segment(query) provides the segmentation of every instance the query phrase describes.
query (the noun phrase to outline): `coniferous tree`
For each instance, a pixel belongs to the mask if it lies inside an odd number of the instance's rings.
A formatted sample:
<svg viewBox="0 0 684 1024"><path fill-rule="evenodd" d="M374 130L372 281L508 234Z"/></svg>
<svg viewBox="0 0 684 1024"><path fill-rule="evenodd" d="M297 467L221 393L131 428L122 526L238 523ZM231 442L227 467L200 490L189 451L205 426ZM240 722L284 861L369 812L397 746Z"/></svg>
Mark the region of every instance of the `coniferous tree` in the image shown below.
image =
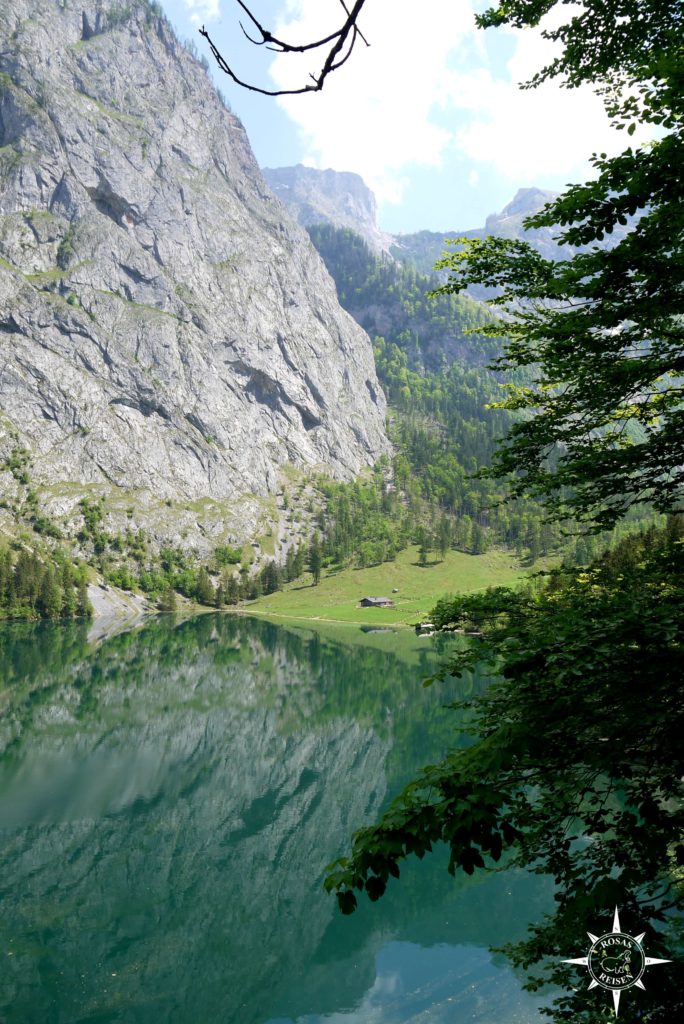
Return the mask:
<svg viewBox="0 0 684 1024"><path fill-rule="evenodd" d="M441 558L443 559L449 549L451 542L451 525L449 520L446 515L442 515L439 524L437 536L437 542Z"/></svg>
<svg viewBox="0 0 684 1024"><path fill-rule="evenodd" d="M38 597L38 609L43 616L50 618L55 618L59 617L62 607L62 592L55 575L54 571L51 566L46 566L43 571Z"/></svg>
<svg viewBox="0 0 684 1024"><path fill-rule="evenodd" d="M161 611L170 612L175 612L177 609L177 598L175 590L171 586L167 586L163 591L158 602L158 606Z"/></svg>
<svg viewBox="0 0 684 1024"><path fill-rule="evenodd" d="M76 613L77 604L76 583L74 572L70 564L65 560L61 567L60 574L62 594L62 615L66 617L73 617Z"/></svg>
<svg viewBox="0 0 684 1024"><path fill-rule="evenodd" d="M234 573L230 573L225 584L225 600L228 605L234 605L238 603L240 596L240 585L239 580Z"/></svg>
<svg viewBox="0 0 684 1024"><path fill-rule="evenodd" d="M0 550L0 608L6 608L8 605L8 596L12 580L12 560L11 553L8 549Z"/></svg>
<svg viewBox="0 0 684 1024"><path fill-rule="evenodd" d="M76 611L78 616L90 617L93 613L93 607L88 595L87 581L85 577L81 575L78 582L77 591L77 602Z"/></svg>
<svg viewBox="0 0 684 1024"><path fill-rule="evenodd" d="M306 557L305 548L301 545L299 545L296 551L293 565L294 571L294 579L299 578L304 573Z"/></svg>
<svg viewBox="0 0 684 1024"><path fill-rule="evenodd" d="M317 531L313 536L309 546L308 557L308 567L312 577L312 585L315 586L319 584L321 578L322 560L322 555L319 535Z"/></svg>
<svg viewBox="0 0 684 1024"><path fill-rule="evenodd" d="M428 532L425 528L421 526L418 533L417 541L419 548L419 561L421 565L426 566L428 562L431 545L431 540Z"/></svg>
<svg viewBox="0 0 684 1024"><path fill-rule="evenodd" d="M197 577L195 596L198 602L205 605L211 605L215 604L215 591L206 567L202 566L199 570Z"/></svg>
<svg viewBox="0 0 684 1024"><path fill-rule="evenodd" d="M217 591L217 606L219 596L218 591L220 591L221 600L223 605L237 603L238 598L239 586L234 570L231 566L225 565L221 571L220 579Z"/></svg>
<svg viewBox="0 0 684 1024"><path fill-rule="evenodd" d="M490 545L490 540L488 531L485 527L478 523L475 523L473 529L473 554L482 554L486 553Z"/></svg>
<svg viewBox="0 0 684 1024"><path fill-rule="evenodd" d="M535 521L532 523L528 532L527 543L530 560L533 564L540 557L541 551L541 533L539 523Z"/></svg>
<svg viewBox="0 0 684 1024"><path fill-rule="evenodd" d="M262 596L263 592L263 588L261 574L257 573L249 578L246 585L246 595L249 600L255 600Z"/></svg>
<svg viewBox="0 0 684 1024"><path fill-rule="evenodd" d="M279 589L279 573L275 560L268 560L261 572L262 588L265 595L271 594Z"/></svg>

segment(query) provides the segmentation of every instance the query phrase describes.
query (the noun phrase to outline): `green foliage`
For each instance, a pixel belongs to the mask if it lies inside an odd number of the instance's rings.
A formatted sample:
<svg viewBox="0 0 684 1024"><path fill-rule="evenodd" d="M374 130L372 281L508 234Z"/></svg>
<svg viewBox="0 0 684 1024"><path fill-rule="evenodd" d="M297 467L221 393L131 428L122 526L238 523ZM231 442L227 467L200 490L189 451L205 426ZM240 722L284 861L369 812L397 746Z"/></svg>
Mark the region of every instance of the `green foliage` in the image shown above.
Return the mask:
<svg viewBox="0 0 684 1024"><path fill-rule="evenodd" d="M587 82L611 89L614 102L620 87L648 82L653 71L669 63L668 59L681 52L681 3L666 0L586 0L579 9L573 9L571 18L543 32L544 37L560 43L552 62L534 75L528 87L559 76L568 86L575 87ZM556 0L505 0L475 17L480 28L505 25L520 27L536 26L544 15L556 5ZM619 97L629 110L635 99L627 94Z"/></svg>
<svg viewBox="0 0 684 1024"><path fill-rule="evenodd" d="M117 566L106 570L104 575L107 582L112 585L128 591L134 591L136 588L136 581L134 576L130 570L125 566Z"/></svg>
<svg viewBox="0 0 684 1024"><path fill-rule="evenodd" d="M75 255L74 240L75 233L73 224L70 223L58 246L56 259L58 267L62 270L67 270L72 260Z"/></svg>
<svg viewBox="0 0 684 1024"><path fill-rule="evenodd" d="M104 521L104 500L101 498L95 500L86 497L80 500L79 505L83 518L84 526L85 531L89 534L95 533Z"/></svg>
<svg viewBox="0 0 684 1024"><path fill-rule="evenodd" d="M109 28L115 28L126 23L130 20L132 13L132 8L129 6L114 4L107 10L106 15L107 24Z"/></svg>
<svg viewBox="0 0 684 1024"><path fill-rule="evenodd" d="M684 409L681 401L684 354L681 295L684 284L684 179L673 171L684 163L684 63L675 9L681 14L681 4L652 2L642 5L616 0L607 13L604 4L591 3L560 34L566 50L539 78L562 73L573 86L596 74L616 126L631 132L638 120L666 132L647 147L628 148L617 157L594 156L595 181L573 187L524 223L532 228L559 226L559 241L582 249L571 259L555 263L544 259L525 242L491 238L466 242L464 248L443 258L437 266L450 270L449 282L437 292L450 295L473 283L497 286L499 293L493 302L506 311L505 321L483 327L486 335L505 333L509 339L496 366L505 372L536 367L534 380L511 388L505 408L536 413L516 420L490 471L495 475L513 474L513 491L544 497L557 515L572 513L593 522L597 528L614 524L633 504L647 500L663 513L680 508L684 475ZM525 2L504 5L484 20L516 23L542 5ZM636 225L611 250L592 246L640 211ZM598 40L590 37L591 26L604 26Z"/></svg>
<svg viewBox="0 0 684 1024"><path fill-rule="evenodd" d="M507 849L513 862L555 877L556 912L531 926L529 940L505 950L516 965L527 969L529 989L551 980L564 992L548 1012L557 1020L589 1024L613 1016L560 960L618 904L627 930L645 932L648 955L682 957L684 814L681 677L684 666L684 525L673 516L666 529L624 539L585 570L561 570L527 591L500 590L440 603L433 613L439 626L477 634L443 669L459 675L484 662L500 675L484 696L457 705L469 716L474 744L427 768L397 798L376 825L356 832L350 856L330 866L327 882L345 914L355 910L358 890L377 900L409 854L422 857L438 841L449 845L449 870L471 873L496 863ZM493 304L506 311L502 321L480 326L484 338L506 337L494 369L509 374L509 398L501 407L516 416L486 478L509 477L514 496L543 498L557 518L576 514L598 532L626 518L629 509L647 499L662 513L681 510L684 457L682 290L684 283L684 209L680 168L684 163L682 4L660 0L587 0L546 34L560 43L554 59L529 85L560 75L571 88L587 81L598 86L616 126L632 134L638 121L662 130L654 144L613 157L594 156L595 181L575 186L524 223L531 228L559 226L558 241L577 250L571 259L552 264L523 242L492 238L468 242L440 263L452 276L438 294L452 296L472 283L498 289ZM682 968L673 964L647 984L648 1000L619 1008L621 1019L662 1024L684 1014ZM533 26L556 5L555 0L507 0L478 17L479 25ZM592 245L639 212L637 225L608 250ZM534 556L543 540L533 522L527 546Z"/></svg>
<svg viewBox="0 0 684 1024"><path fill-rule="evenodd" d="M323 571L320 584L315 587L305 586L299 580L294 587L283 587L283 592L261 600L256 611L297 618L359 623L373 623L379 626L410 625L427 618L429 609L448 591L469 593L494 584L514 584L526 574L520 562L507 552L496 550L481 558L450 549L443 560L433 553L427 566L420 565L418 547L412 543L390 563L374 564L364 567L354 564L347 567L334 565ZM359 609L359 600L366 595L396 596L394 608Z"/></svg>
<svg viewBox="0 0 684 1024"><path fill-rule="evenodd" d="M199 603L206 605L215 605L215 591L206 568L202 566L197 573L197 579L194 595Z"/></svg>
<svg viewBox="0 0 684 1024"><path fill-rule="evenodd" d="M363 567L390 561L411 542L412 516L388 485L383 466L379 464L370 481L342 484L327 480L319 482L319 488L326 501L320 520L324 534L321 554L327 564L339 566L353 564Z"/></svg>
<svg viewBox="0 0 684 1024"><path fill-rule="evenodd" d="M514 848L514 862L553 875L558 886L556 914L534 927L531 939L507 951L516 963L526 966L574 947L579 936L595 927L591 917L617 905L648 929L649 953L657 941L655 927L684 903L684 888L672 870L681 854L684 822L684 706L678 695L684 664L684 520L672 520L667 529L628 538L587 571L554 572L535 590L511 591L505 588L440 603L432 615L439 626L478 632L432 679L466 673L486 663L500 678L483 694L453 705L467 715L476 743L429 767L396 798L377 825L359 830L354 837L351 856L330 865L326 887L337 892L342 912L354 911L358 890L377 900L408 855L422 856L440 841L450 848L449 870L471 873L499 861L503 851ZM536 976L567 987L567 970L556 962L545 963ZM591 1000L563 996L556 1002L564 1010L591 1007Z"/></svg>
<svg viewBox="0 0 684 1024"><path fill-rule="evenodd" d="M17 482L23 485L28 485L29 481L28 469L30 465L30 452L24 447L20 445L16 445L12 450L9 457L2 466L2 469L9 470Z"/></svg>
<svg viewBox="0 0 684 1024"><path fill-rule="evenodd" d="M239 581L234 574L231 573L227 580L224 583L222 580L224 600L226 604L233 605L238 602L240 595Z"/></svg>
<svg viewBox="0 0 684 1024"><path fill-rule="evenodd" d="M327 502L324 522L325 556L331 564L365 566L392 559L431 524L449 516L452 543L464 551L484 552L492 542L525 548L535 530L540 539L535 558L559 549L562 540L559 528L543 524L541 508L533 502L522 499L501 509L496 506L505 498L505 490L473 475L481 468L489 466L497 439L504 435L512 421L511 414L491 407L501 398L500 377L480 364L497 353L499 348L467 333L491 320L480 304L455 296L430 301L428 294L436 280L376 257L355 233L323 225L308 229L337 284L341 302L368 331L381 324L385 335L374 338L375 367L394 414L389 432L397 453L390 473L375 477L372 484L322 486ZM459 359L447 363L446 354Z"/></svg>
<svg viewBox="0 0 684 1024"><path fill-rule="evenodd" d="M261 580L262 593L265 595L271 594L280 589L280 573L277 565L274 560L268 560L262 569Z"/></svg>
<svg viewBox="0 0 684 1024"><path fill-rule="evenodd" d="M55 618L67 618L92 615L92 607L87 596L85 567L78 565L61 552L40 555L24 548L14 551L8 548L0 548L0 618L22 619Z"/></svg>
<svg viewBox="0 0 684 1024"><path fill-rule="evenodd" d="M425 530L447 517L452 546L469 553L484 553L493 543L511 547L534 563L540 557L562 553L564 558L586 557L587 545L582 537L566 538L563 525L550 521L541 504L521 492L511 501L507 481L496 483L488 473L498 442L516 422L516 412L500 408L504 376L481 364L501 352L498 345L468 333L477 328L500 330L496 322L468 298L448 303L427 298L435 280L389 263L373 255L363 241L352 232L321 225L309 230L337 283L341 302L367 330L381 323L386 335L375 337L373 344L377 374L389 400L391 412L389 432L396 454L389 474L375 476L371 485L322 485L327 504L321 526L325 539L324 558L331 564L365 566L392 559ZM530 378L517 371L504 379L521 385ZM433 550L444 550L435 535L428 538ZM446 353L459 357L448 363Z"/></svg>
<svg viewBox="0 0 684 1024"><path fill-rule="evenodd" d="M312 576L312 585L316 585L320 582L322 563L321 547L319 534L315 533L309 545L308 558L308 569Z"/></svg>
<svg viewBox="0 0 684 1024"><path fill-rule="evenodd" d="M491 321L492 317L482 305L467 297L451 294L430 298L431 291L438 286L438 278L417 273L415 269L374 255L363 240L349 229L341 229L328 225L315 225L306 229L335 281L341 303L371 336L381 335L406 353L408 368L420 372L426 369L437 371L444 365L445 355L450 362L457 357L472 365L481 365L497 353L497 347L486 338L468 335L470 331Z"/></svg>
<svg viewBox="0 0 684 1024"><path fill-rule="evenodd" d="M160 611L173 612L177 611L177 600L175 591L168 585L163 591L158 601L158 607Z"/></svg>
<svg viewBox="0 0 684 1024"><path fill-rule="evenodd" d="M92 547L94 554L98 555L104 552L108 539L104 527L105 511L103 498L93 499L86 497L79 501L79 506L83 519L83 525L77 536L81 542Z"/></svg>
<svg viewBox="0 0 684 1024"><path fill-rule="evenodd" d="M217 565L220 567L239 564L243 556L243 551L242 547L237 547L226 545L220 545L215 548L214 557Z"/></svg>

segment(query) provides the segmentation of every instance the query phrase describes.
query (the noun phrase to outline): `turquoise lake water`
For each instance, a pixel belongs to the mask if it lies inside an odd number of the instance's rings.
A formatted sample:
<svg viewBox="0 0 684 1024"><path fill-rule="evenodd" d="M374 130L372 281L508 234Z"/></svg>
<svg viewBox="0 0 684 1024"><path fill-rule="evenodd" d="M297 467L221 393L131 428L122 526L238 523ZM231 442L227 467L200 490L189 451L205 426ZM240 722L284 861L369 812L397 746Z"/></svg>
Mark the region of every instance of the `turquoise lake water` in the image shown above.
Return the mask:
<svg viewBox="0 0 684 1024"><path fill-rule="evenodd" d="M415 770L458 743L458 715L443 703L487 684L478 678L422 689L420 682L440 657L432 641L404 633L365 634L350 627L317 631L227 615L206 615L181 623L165 617L93 646L83 625L5 625L0 628L0 1018L1 1024L192 1024L537 1024L540 998L522 991L523 978L489 948L520 938L551 903L546 880L513 871L449 877L443 850L408 866L383 899L344 919L321 886L325 865L346 851L353 830L372 821Z"/></svg>

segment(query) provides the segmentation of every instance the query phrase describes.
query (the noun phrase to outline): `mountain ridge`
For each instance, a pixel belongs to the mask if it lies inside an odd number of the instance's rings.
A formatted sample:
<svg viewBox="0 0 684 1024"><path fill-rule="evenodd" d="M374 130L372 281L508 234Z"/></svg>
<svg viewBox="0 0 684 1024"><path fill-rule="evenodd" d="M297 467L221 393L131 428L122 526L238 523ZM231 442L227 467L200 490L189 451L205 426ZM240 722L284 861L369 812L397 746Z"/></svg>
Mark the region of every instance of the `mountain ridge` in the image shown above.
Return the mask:
<svg viewBox="0 0 684 1024"><path fill-rule="evenodd" d="M187 52L153 4L135 0L123 10L86 0L75 10L55 0L22 0L0 12L0 32L13 43L0 57L0 343L3 347L0 394L0 487L11 496L17 489L9 465L14 450L30 451L32 480L47 514L68 519L80 495L94 491L111 496L118 525L126 524L126 508L134 503L137 522L161 537L166 531L200 548L217 541L253 538L266 501L277 491L282 467L321 468L342 479L350 479L388 450L384 430L385 400L377 380L369 338L339 306L332 281L304 231L292 222L263 180L240 121L222 105L202 66ZM217 506L200 529L191 503ZM173 517L166 506L181 501L187 510Z"/></svg>
<svg viewBox="0 0 684 1024"><path fill-rule="evenodd" d="M354 230L375 254L386 255L412 265L423 274L432 274L434 265L444 252L446 238L464 237L470 239L481 239L488 235L525 240L545 258L554 260L569 259L576 253L576 248L556 240L561 227L525 229L523 219L539 212L548 203L559 197L560 193L536 186L520 187L501 211L489 214L482 228L433 231L425 229L414 232L391 234L382 230L377 223L377 206L374 194L359 175L347 171L321 170L298 166L273 169L264 169L264 173L280 199L299 223L306 227L322 224ZM598 246L611 248L633 225L633 219L626 227L618 229ZM486 292L476 289L472 297L483 298Z"/></svg>

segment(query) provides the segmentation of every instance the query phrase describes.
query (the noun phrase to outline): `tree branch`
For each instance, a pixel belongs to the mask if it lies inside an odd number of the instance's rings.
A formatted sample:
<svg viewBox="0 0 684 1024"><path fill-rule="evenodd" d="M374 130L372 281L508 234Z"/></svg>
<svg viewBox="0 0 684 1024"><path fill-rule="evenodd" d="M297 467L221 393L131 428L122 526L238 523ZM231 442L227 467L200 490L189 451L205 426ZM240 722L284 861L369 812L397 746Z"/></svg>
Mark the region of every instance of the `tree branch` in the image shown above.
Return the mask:
<svg viewBox="0 0 684 1024"><path fill-rule="evenodd" d="M198 31L208 42L219 69L239 86L251 91L270 96L295 95L321 90L328 75L342 66L349 59L358 36L368 46L370 45L358 27L357 20L366 0L356 0L350 10L344 0L339 0L347 18L338 30L319 40L303 44L293 44L277 38L259 22L243 0L236 0L262 38L252 38L240 22L240 28L247 39L255 46L263 46L277 53L302 53L328 46L329 48L319 75L311 74L312 83L293 89L271 90L252 84L239 77L217 48L204 26ZM343 53L348 41L348 49Z"/></svg>

